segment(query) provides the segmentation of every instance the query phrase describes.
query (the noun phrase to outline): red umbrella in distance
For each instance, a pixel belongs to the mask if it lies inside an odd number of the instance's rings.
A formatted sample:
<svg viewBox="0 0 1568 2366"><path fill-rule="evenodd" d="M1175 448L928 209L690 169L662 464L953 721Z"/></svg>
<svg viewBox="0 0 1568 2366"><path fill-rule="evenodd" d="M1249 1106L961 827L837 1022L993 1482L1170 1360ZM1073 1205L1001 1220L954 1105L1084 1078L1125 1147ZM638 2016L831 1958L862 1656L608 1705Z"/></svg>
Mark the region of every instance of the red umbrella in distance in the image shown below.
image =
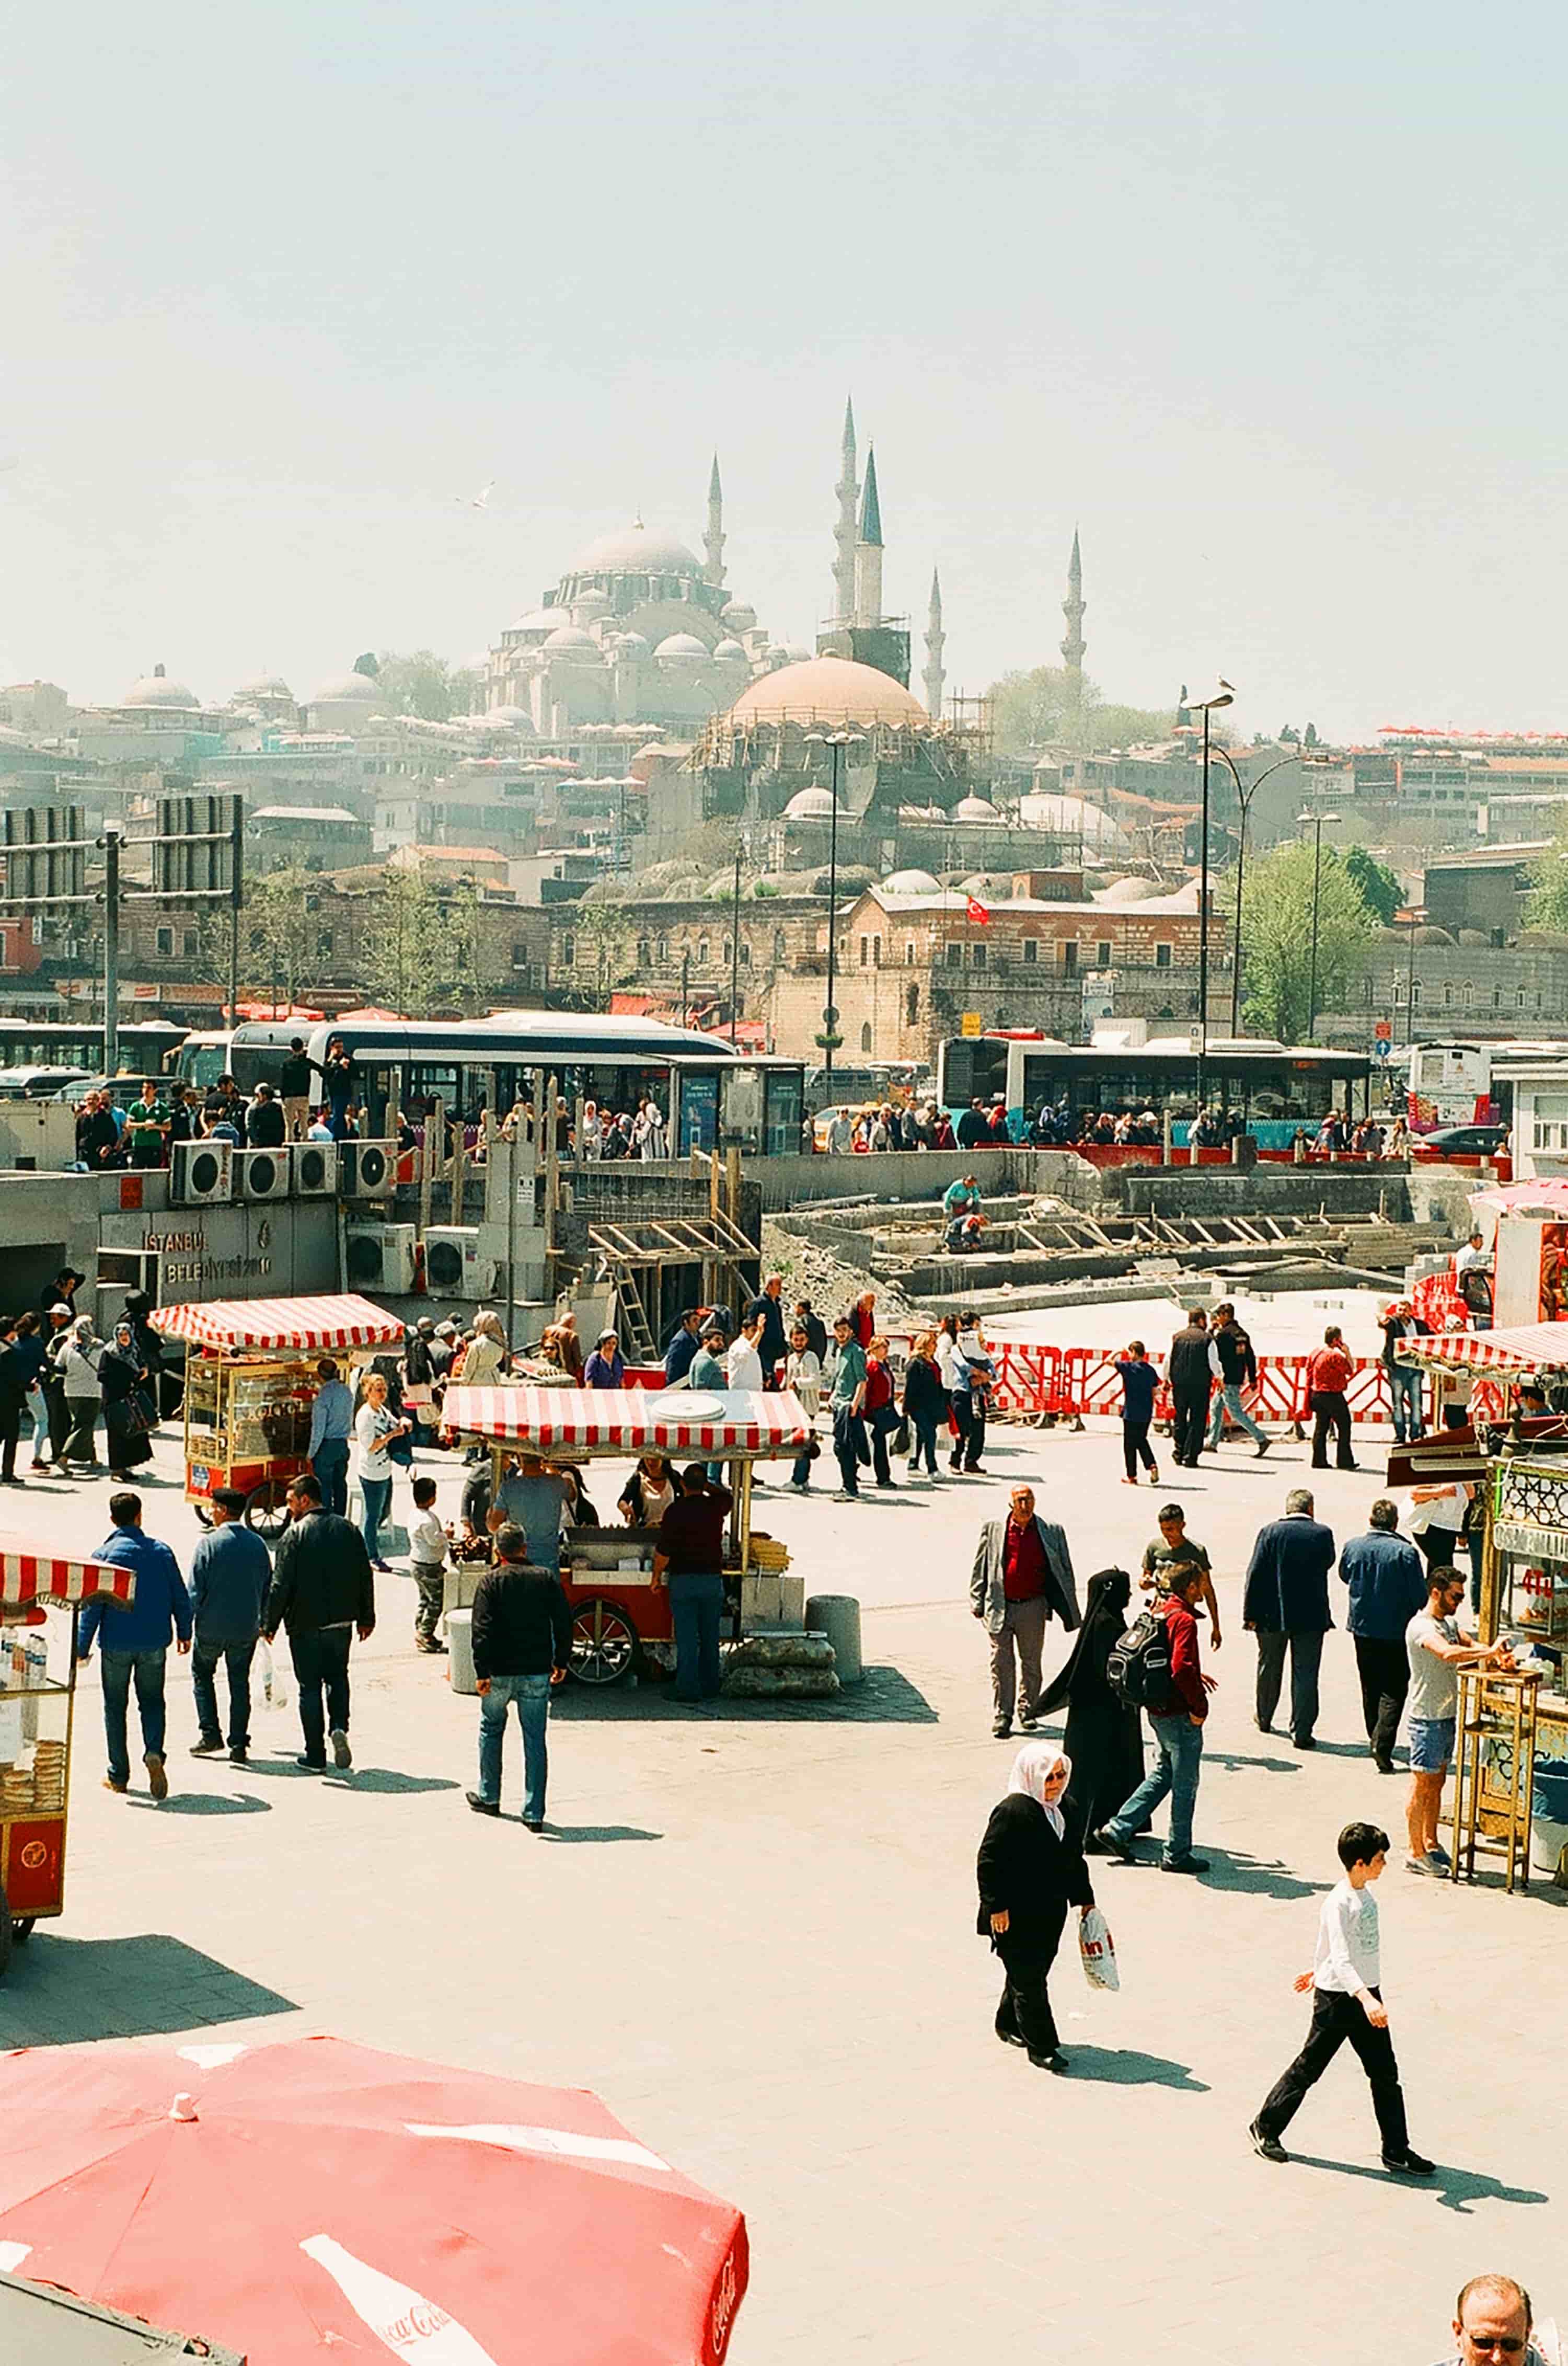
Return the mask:
<svg viewBox="0 0 1568 2366"><path fill-rule="evenodd" d="M254 2048L220 2044L164 2050L111 2044L18 2053L0 2060L0 2266L160 2323L192 2324L263 2366L318 2366L327 2346L357 2361L395 2357L433 2366L722 2366L748 2274L743 2218L637 2142L589 2092L534 2086L317 2038Z"/></svg>

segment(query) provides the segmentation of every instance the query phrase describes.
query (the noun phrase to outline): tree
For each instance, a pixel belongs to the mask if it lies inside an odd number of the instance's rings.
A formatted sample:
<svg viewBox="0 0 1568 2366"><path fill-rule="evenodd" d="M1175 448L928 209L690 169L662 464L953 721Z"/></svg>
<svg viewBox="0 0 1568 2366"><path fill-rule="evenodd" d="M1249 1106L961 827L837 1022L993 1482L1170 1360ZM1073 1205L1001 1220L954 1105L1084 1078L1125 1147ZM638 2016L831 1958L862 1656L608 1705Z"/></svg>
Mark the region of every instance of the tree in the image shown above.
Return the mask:
<svg viewBox="0 0 1568 2366"><path fill-rule="evenodd" d="M1281 727L1277 736L1278 745L1300 745L1300 733L1292 726L1288 724Z"/></svg>
<svg viewBox="0 0 1568 2366"><path fill-rule="evenodd" d="M1288 1044L1306 1040L1311 994L1314 849L1309 840L1282 844L1247 868L1242 921L1246 1018L1259 1031ZM1316 1009L1346 1008L1352 983L1359 973L1361 952L1375 925L1372 914L1336 849L1322 850L1318 888Z"/></svg>
<svg viewBox="0 0 1568 2366"><path fill-rule="evenodd" d="M1531 870L1531 890L1525 909L1525 922L1529 929L1558 933L1568 932L1568 824L1560 829L1551 851Z"/></svg>
<svg viewBox="0 0 1568 2366"><path fill-rule="evenodd" d="M389 864L383 872L378 910L367 935L364 957L368 995L405 1015L418 1019L471 1002L477 982L477 892L471 889L447 887L418 862Z"/></svg>
<svg viewBox="0 0 1568 2366"><path fill-rule="evenodd" d="M1351 845L1344 854L1344 869L1348 879L1355 884L1374 920L1382 927L1390 926L1404 899L1398 877L1360 845Z"/></svg>
<svg viewBox="0 0 1568 2366"><path fill-rule="evenodd" d="M471 712L477 703L480 677L474 669L454 667L428 648L403 654L384 651L375 662L377 679L387 698L387 711L434 722L446 722L454 715Z"/></svg>
<svg viewBox="0 0 1568 2366"><path fill-rule="evenodd" d="M1174 728L1174 710L1152 710L1105 702L1098 686L1087 677L1079 679L1062 667L1049 665L1005 675L989 691L997 746L1002 752L1025 753L1055 742L1085 752L1169 738Z"/></svg>

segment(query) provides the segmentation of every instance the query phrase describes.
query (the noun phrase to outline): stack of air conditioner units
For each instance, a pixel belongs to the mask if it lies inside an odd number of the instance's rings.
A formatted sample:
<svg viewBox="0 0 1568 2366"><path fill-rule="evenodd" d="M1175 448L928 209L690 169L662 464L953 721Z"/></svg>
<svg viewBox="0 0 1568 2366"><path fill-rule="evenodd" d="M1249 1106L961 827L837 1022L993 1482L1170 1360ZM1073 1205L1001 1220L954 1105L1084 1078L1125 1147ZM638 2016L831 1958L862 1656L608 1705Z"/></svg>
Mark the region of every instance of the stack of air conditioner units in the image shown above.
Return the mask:
<svg viewBox="0 0 1568 2366"><path fill-rule="evenodd" d="M292 1145L290 1155L294 1191L299 1196L332 1196L336 1192L338 1178L338 1147L334 1143L308 1141Z"/></svg>
<svg viewBox="0 0 1568 2366"><path fill-rule="evenodd" d="M284 1199L289 1195L291 1172L289 1149L286 1146L233 1150L231 1157L235 1199L251 1201Z"/></svg>
<svg viewBox="0 0 1568 2366"><path fill-rule="evenodd" d="M365 1290L394 1295L409 1295L414 1289L416 1226L412 1223L391 1223L367 1219L350 1219L345 1231L345 1264L347 1286L352 1292Z"/></svg>
<svg viewBox="0 0 1568 2366"><path fill-rule="evenodd" d="M181 1206L229 1201L232 1195L232 1161L236 1155L231 1144L204 1140L180 1142L172 1145L169 1193L171 1204Z"/></svg>
<svg viewBox="0 0 1568 2366"><path fill-rule="evenodd" d="M425 1233L425 1268L427 1290L433 1298L479 1301L495 1295L500 1262L496 1257L480 1254L477 1226L431 1226Z"/></svg>
<svg viewBox="0 0 1568 2366"><path fill-rule="evenodd" d="M349 1138L337 1145L337 1189L340 1199L389 1198L395 1189L397 1147L394 1140L360 1141Z"/></svg>

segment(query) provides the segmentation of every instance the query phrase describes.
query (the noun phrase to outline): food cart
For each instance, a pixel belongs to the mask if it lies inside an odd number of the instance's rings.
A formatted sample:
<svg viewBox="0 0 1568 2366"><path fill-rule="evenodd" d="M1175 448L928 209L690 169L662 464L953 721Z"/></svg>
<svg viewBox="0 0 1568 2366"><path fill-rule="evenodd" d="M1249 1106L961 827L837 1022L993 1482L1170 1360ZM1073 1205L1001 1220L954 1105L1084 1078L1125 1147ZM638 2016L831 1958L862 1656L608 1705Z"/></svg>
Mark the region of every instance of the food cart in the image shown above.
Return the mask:
<svg viewBox="0 0 1568 2366"><path fill-rule="evenodd" d="M209 1498L219 1488L235 1488L246 1494L246 1522L265 1538L277 1537L287 1524L287 1483L308 1466L308 1448L321 1358L331 1356L343 1377L355 1365L403 1346L405 1324L356 1294L299 1298L196 1302L155 1309L148 1318L155 1329L186 1344L185 1420L186 1494L200 1519L210 1524Z"/></svg>
<svg viewBox="0 0 1568 2366"><path fill-rule="evenodd" d="M1552 1410L1521 1417L1517 1393L1520 1383L1531 1380L1554 1395L1568 1382L1568 1322L1551 1322L1401 1341L1398 1358L1432 1372L1439 1403L1453 1382L1468 1383L1467 1426L1424 1441L1391 1457L1390 1479L1466 1477L1481 1486L1485 1521L1478 1632L1483 1643L1507 1637L1519 1663L1516 1669L1466 1671L1461 1679L1454 1807L1454 1878L1472 1870L1476 1853L1489 1851L1505 1858L1506 1887L1528 1887L1533 1810L1537 1864L1550 1870L1562 1865L1565 1842L1542 1836L1568 1827L1568 1420Z"/></svg>
<svg viewBox="0 0 1568 2366"><path fill-rule="evenodd" d="M507 1459L527 1453L556 1463L656 1455L730 1464L734 1503L726 1539L726 1612L731 1639L739 1639L753 1622L776 1624L788 1613L798 1625L801 1610L784 1600L789 1556L773 1540L751 1532L752 1464L759 1459L795 1459L813 1434L809 1418L793 1392L542 1389L525 1386L464 1389L460 1383L447 1390L443 1420L460 1435L491 1444L494 1487ZM580 1682L605 1685L625 1678L637 1660L672 1665L673 1630L668 1592L651 1583L656 1529L610 1526L569 1527L563 1542L562 1581L573 1615L572 1675Z"/></svg>
<svg viewBox="0 0 1568 2366"><path fill-rule="evenodd" d="M64 1673L51 1673L47 1608L64 1607L72 1617L76 1606L97 1597L130 1603L134 1594L134 1572L104 1562L40 1553L26 1539L0 1538L0 1976L4 1975L14 1943L27 1941L37 1920L59 1916L63 1905L66 1819L75 1678L74 1637L69 1634L57 1659Z"/></svg>

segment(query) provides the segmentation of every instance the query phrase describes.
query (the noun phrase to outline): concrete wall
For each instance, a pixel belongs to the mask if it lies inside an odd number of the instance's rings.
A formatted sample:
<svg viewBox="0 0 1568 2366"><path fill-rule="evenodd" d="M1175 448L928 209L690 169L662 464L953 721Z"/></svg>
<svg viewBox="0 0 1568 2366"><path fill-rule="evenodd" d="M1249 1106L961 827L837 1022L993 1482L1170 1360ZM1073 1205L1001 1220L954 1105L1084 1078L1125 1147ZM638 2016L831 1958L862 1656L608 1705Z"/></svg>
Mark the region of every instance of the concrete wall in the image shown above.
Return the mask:
<svg viewBox="0 0 1568 2366"><path fill-rule="evenodd" d="M1100 1179L1098 1171L1068 1151L1011 1148L949 1152L823 1155L747 1160L746 1174L761 1182L763 1211L772 1213L804 1203L852 1197L873 1197L881 1200L932 1201L939 1200L952 1181L973 1170L984 1196L1052 1193L1077 1208L1092 1211L1100 1205Z"/></svg>
<svg viewBox="0 0 1568 2366"><path fill-rule="evenodd" d="M1106 1200L1129 1213L1201 1218L1210 1215L1314 1215L1324 1208L1329 1216L1376 1216L1382 1209L1391 1222L1411 1221L1409 1181L1402 1168L1260 1166L1253 1169L1131 1166L1109 1170L1103 1177Z"/></svg>

